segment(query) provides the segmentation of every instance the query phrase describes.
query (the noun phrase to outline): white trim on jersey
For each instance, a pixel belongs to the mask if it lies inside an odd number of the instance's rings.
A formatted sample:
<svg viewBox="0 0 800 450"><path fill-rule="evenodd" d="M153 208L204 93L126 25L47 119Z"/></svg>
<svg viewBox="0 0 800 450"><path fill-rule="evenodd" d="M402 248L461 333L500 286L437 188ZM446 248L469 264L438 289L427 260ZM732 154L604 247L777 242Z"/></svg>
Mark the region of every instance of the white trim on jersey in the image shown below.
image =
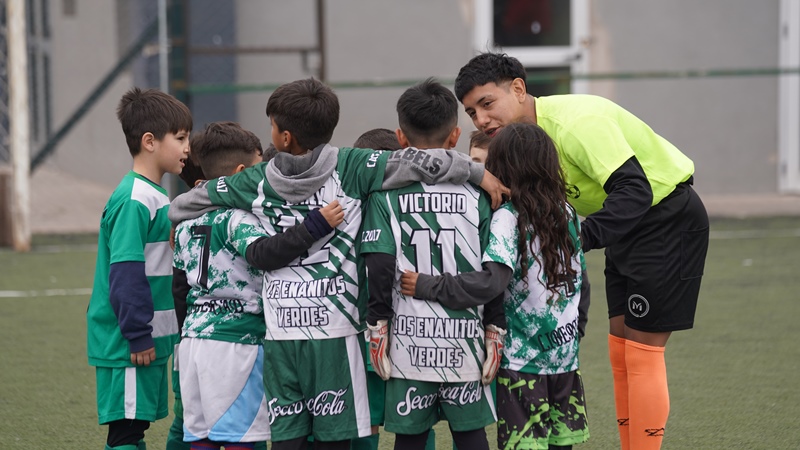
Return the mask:
<svg viewBox="0 0 800 450"><path fill-rule="evenodd" d="M173 251L168 241L147 243L144 248L145 272L145 276L172 276L173 255Z"/></svg>
<svg viewBox="0 0 800 450"><path fill-rule="evenodd" d="M158 211L162 208L169 205L169 198L163 193L149 183L139 178L135 178L133 184L131 192L131 199L138 201L148 208L150 215L151 222L155 217Z"/></svg>

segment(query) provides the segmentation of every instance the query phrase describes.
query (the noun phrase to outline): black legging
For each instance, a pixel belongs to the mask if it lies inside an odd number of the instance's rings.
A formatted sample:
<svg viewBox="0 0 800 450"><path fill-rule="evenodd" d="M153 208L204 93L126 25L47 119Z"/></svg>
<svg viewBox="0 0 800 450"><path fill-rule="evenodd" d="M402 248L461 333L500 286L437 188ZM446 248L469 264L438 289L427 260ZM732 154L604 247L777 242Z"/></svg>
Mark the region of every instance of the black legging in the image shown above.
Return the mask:
<svg viewBox="0 0 800 450"><path fill-rule="evenodd" d="M484 428L474 430L457 432L451 429L453 440L458 450L489 450L488 443ZM414 435L400 434L396 434L394 450L419 449L424 449L428 438L429 430L422 433Z"/></svg>
<svg viewBox="0 0 800 450"><path fill-rule="evenodd" d="M285 441L273 442L271 446L272 450L307 450L309 445L307 436ZM313 450L349 450L351 444L351 440L335 441L322 441L314 440L313 445Z"/></svg>
<svg viewBox="0 0 800 450"><path fill-rule="evenodd" d="M108 423L107 446L112 447L127 445L137 445L145 437L145 432L150 426L150 422L143 420L127 419L113 421Z"/></svg>

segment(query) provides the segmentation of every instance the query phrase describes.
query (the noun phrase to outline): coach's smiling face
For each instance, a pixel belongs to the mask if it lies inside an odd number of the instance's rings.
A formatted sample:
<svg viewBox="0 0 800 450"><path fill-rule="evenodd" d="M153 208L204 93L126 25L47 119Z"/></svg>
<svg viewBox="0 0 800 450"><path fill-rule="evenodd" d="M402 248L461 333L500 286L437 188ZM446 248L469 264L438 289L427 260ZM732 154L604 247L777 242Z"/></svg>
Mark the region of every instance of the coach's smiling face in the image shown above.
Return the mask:
<svg viewBox="0 0 800 450"><path fill-rule="evenodd" d="M527 98L527 93L524 80L518 78L511 81L503 82L499 85L493 82L475 87L464 96L462 101L465 111L469 115L477 129L489 135L493 136L506 125L515 121L515 119L524 115L524 105Z"/></svg>

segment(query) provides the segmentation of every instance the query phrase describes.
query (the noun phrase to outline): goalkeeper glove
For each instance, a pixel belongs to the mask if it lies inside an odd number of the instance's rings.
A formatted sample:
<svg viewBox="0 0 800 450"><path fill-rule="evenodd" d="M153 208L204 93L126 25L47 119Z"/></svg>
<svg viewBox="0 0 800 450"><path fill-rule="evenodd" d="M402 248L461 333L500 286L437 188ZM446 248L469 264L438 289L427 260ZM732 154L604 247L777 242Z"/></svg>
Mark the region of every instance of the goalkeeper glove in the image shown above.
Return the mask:
<svg viewBox="0 0 800 450"><path fill-rule="evenodd" d="M388 320L378 320L374 326L368 324L370 344L370 360L373 368L377 375L384 380L388 380L391 373L391 364L387 353L389 343L388 324Z"/></svg>
<svg viewBox="0 0 800 450"><path fill-rule="evenodd" d="M504 345L504 337L507 333L506 330L500 328L495 325L488 325L485 330L485 348L486 358L483 367L481 382L485 385L489 385L496 375L501 362Z"/></svg>

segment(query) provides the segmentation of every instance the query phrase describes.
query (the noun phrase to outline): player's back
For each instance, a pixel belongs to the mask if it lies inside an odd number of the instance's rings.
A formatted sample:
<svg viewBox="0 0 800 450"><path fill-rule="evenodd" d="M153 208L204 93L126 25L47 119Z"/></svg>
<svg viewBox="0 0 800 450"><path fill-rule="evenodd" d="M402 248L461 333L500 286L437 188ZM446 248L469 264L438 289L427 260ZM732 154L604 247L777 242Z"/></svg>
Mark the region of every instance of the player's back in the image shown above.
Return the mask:
<svg viewBox="0 0 800 450"><path fill-rule="evenodd" d="M393 374L400 374L402 378L430 381L479 381L483 356L483 306L462 310L451 310L436 302L423 301L402 295L398 286L400 274L405 270L431 275L452 274L481 270L482 252L488 242L491 211L488 195L470 183L465 185L417 183L405 188L373 194L367 211L368 216L362 236L362 251L393 253L397 256L396 284L393 294L394 314L390 355L394 367Z"/></svg>
<svg viewBox="0 0 800 450"><path fill-rule="evenodd" d="M265 333L265 324L261 296L263 285L263 273L248 264L245 257L247 246L265 233L257 217L246 211L218 209L191 220L182 222L176 229L174 266L185 272L190 289L187 299L188 310L182 333L184 337L212 339L245 344L261 344Z"/></svg>

